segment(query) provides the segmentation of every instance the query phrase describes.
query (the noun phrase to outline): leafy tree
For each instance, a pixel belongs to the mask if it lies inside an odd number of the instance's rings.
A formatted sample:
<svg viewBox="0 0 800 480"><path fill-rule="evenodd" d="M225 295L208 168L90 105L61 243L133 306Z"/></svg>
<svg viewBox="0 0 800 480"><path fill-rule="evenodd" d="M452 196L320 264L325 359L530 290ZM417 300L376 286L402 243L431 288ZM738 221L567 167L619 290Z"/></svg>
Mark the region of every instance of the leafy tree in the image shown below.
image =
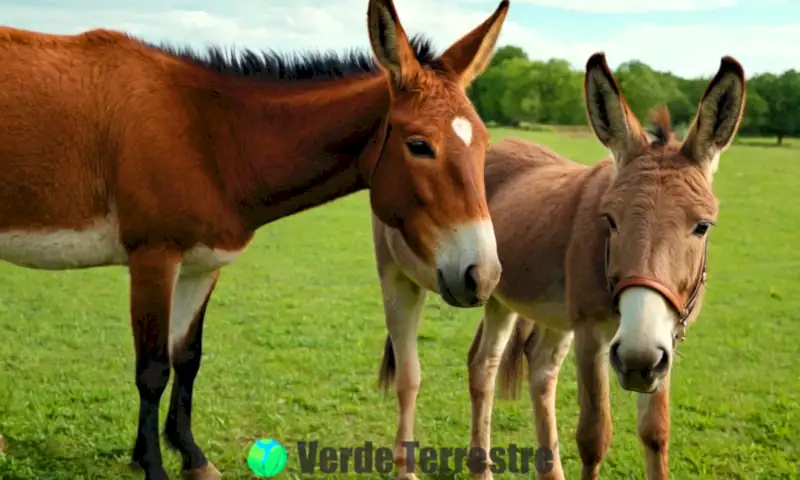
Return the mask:
<svg viewBox="0 0 800 480"><path fill-rule="evenodd" d="M521 47L510 45L498 49L486 70L470 87L468 94L484 120L506 125L518 125L523 122L557 125L586 125L583 94L583 70L574 69L564 60L531 61ZM658 104L666 104L670 110L675 129L682 129L691 122L701 97L709 81L709 77L683 78L669 72L659 72L640 61L632 60L619 66L615 75L633 112L641 121L646 122L650 109ZM780 74L761 74L748 78L747 102L740 130L740 136L774 136L780 146L786 137L800 137L800 71L790 70Z"/></svg>
<svg viewBox="0 0 800 480"><path fill-rule="evenodd" d="M745 135L759 135L766 132L769 119L769 105L765 99L755 90L751 89L747 94L745 110L740 127L740 131Z"/></svg>
<svg viewBox="0 0 800 480"><path fill-rule="evenodd" d="M519 47L510 45L499 48L494 54L486 71L480 76L474 80L467 93L479 114L486 120L491 120L505 124L509 123L510 119L504 118L499 106L500 96L498 81L502 75L502 64L508 60L517 59L528 60L527 54Z"/></svg>
<svg viewBox="0 0 800 480"><path fill-rule="evenodd" d="M542 117L542 99L537 89L538 83L537 73L531 62L518 58L514 58L503 63L504 82L505 88L501 95L500 106L506 118L513 120L509 123L516 124L523 122L538 122Z"/></svg>
<svg viewBox="0 0 800 480"><path fill-rule="evenodd" d="M777 138L777 144L781 145L786 136L800 134L800 79L800 73L794 70L789 70L780 75L768 74L759 75L750 82L751 89L758 93L768 104L767 119L763 128L764 132Z"/></svg>
<svg viewBox="0 0 800 480"><path fill-rule="evenodd" d="M582 86L583 77L572 71L568 62L558 59L552 59L546 62L531 62L536 72L537 87L539 98L548 100L542 103L540 122L554 124L579 124L585 121L585 115Z"/></svg>

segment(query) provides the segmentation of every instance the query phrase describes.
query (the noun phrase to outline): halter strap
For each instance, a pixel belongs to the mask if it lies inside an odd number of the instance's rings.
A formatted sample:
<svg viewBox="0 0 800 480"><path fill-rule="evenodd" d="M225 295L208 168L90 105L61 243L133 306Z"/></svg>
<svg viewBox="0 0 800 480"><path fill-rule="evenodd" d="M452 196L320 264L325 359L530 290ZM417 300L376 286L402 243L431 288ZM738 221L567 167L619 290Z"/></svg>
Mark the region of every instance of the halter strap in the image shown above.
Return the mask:
<svg viewBox="0 0 800 480"><path fill-rule="evenodd" d="M708 241L707 236L704 242L699 276L688 298L684 298L671 290L656 278L648 276L629 276L615 281L609 276L610 254L610 236L606 239L605 248L605 273L608 291L612 294L612 303L615 313L619 313L618 306L619 297L624 289L635 286L645 287L655 291L662 295L678 313L678 331L676 336L679 341L683 342L688 319L694 311L701 289L707 282L707 253Z"/></svg>

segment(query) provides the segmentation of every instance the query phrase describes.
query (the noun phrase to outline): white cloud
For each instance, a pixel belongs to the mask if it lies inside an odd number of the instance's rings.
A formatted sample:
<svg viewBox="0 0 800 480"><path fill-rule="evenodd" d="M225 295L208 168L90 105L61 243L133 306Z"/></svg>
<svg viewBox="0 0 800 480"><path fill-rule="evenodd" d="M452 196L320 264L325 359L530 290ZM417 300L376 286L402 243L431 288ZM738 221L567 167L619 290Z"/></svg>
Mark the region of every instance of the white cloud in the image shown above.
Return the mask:
<svg viewBox="0 0 800 480"><path fill-rule="evenodd" d="M605 50L609 63L615 64L636 58L660 70L668 70L681 76L714 75L722 56L731 55L741 63L748 76L768 71L779 72L792 68L800 69L800 51L797 47L797 40L800 36L800 23L785 25L724 26L701 24L678 26L639 25L617 32L608 41L591 44L576 44L574 54L587 58L594 51Z"/></svg>
<svg viewBox="0 0 800 480"><path fill-rule="evenodd" d="M167 10L154 0L140 0L126 4L119 2L117 7L102 9L88 5L79 8L60 1L58 6L1 4L0 13L6 25L56 33L73 33L96 27L122 29L151 41L166 40L200 46L212 43L238 47L265 48L287 51L298 49L345 49L368 46L365 0L326 0L327 6L320 6L320 0L272 0L268 2L242 1L232 5L206 1L173 0ZM565 58L580 70L591 53L605 51L612 68L624 61L638 59L660 70L669 70L684 76L713 75L722 55L732 55L741 62L749 74L765 71L781 71L791 68L800 68L800 51L797 47L800 25L733 27L713 25L664 26L639 24L611 32L609 37L597 42L562 41L521 25L515 17L513 7L500 38L500 44L514 44L523 47L534 59ZM398 12L408 33L425 32L443 49L483 21L497 5L496 1L442 0L397 0ZM694 8L701 4L732 2L734 0L681 0L677 2L645 0L608 0L600 3L607 8L665 8L668 4ZM559 7L592 8L593 0L514 0L518 2L558 2ZM71 0L71 5L83 0Z"/></svg>
<svg viewBox="0 0 800 480"><path fill-rule="evenodd" d="M736 0L514 0L514 4L530 4L539 6L552 7L574 11L596 13L632 13L655 12L682 12L710 10L735 6L740 3ZM477 2L486 3L485 0L473 0Z"/></svg>

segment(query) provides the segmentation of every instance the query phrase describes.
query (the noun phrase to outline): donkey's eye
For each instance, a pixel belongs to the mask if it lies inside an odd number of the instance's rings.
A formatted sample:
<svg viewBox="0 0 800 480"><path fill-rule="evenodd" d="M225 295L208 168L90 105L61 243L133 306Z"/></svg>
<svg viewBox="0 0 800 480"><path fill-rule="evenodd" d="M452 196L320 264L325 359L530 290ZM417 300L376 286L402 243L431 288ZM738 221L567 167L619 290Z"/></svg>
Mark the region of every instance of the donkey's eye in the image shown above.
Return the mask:
<svg viewBox="0 0 800 480"><path fill-rule="evenodd" d="M427 141L414 139L415 140L406 141L406 145L411 155L418 157L426 157L431 159L435 158L435 153L433 149Z"/></svg>
<svg viewBox="0 0 800 480"><path fill-rule="evenodd" d="M603 214L603 217L608 224L609 226L612 230L616 230L617 229L617 225L612 216L608 214Z"/></svg>
<svg viewBox="0 0 800 480"><path fill-rule="evenodd" d="M695 225L693 232L693 234L699 237L704 237L713 224L712 222L703 221L705 222L700 222Z"/></svg>

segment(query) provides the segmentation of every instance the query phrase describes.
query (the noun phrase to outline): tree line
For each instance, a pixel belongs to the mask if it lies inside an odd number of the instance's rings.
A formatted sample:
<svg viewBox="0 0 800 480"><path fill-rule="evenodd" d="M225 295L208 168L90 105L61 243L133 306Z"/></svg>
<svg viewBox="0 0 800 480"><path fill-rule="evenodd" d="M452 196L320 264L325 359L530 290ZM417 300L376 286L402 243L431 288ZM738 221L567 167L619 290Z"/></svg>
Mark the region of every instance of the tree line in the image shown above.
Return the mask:
<svg viewBox="0 0 800 480"><path fill-rule="evenodd" d="M498 49L486 71L471 86L467 93L485 122L505 126L519 126L529 124L570 125L586 125L583 91L583 71L573 70L567 60L553 59L546 61L530 60L522 49L516 46L505 46ZM692 121L702 94L711 77L683 78L671 73L657 71L640 61L632 60L621 65L613 72L633 112L641 120L647 120L649 109L658 104L665 104L669 108L676 131L680 132ZM779 146L785 137L800 137L800 71L792 69L779 74L765 73L752 76L747 79L747 99L739 135L748 136L774 137Z"/></svg>

